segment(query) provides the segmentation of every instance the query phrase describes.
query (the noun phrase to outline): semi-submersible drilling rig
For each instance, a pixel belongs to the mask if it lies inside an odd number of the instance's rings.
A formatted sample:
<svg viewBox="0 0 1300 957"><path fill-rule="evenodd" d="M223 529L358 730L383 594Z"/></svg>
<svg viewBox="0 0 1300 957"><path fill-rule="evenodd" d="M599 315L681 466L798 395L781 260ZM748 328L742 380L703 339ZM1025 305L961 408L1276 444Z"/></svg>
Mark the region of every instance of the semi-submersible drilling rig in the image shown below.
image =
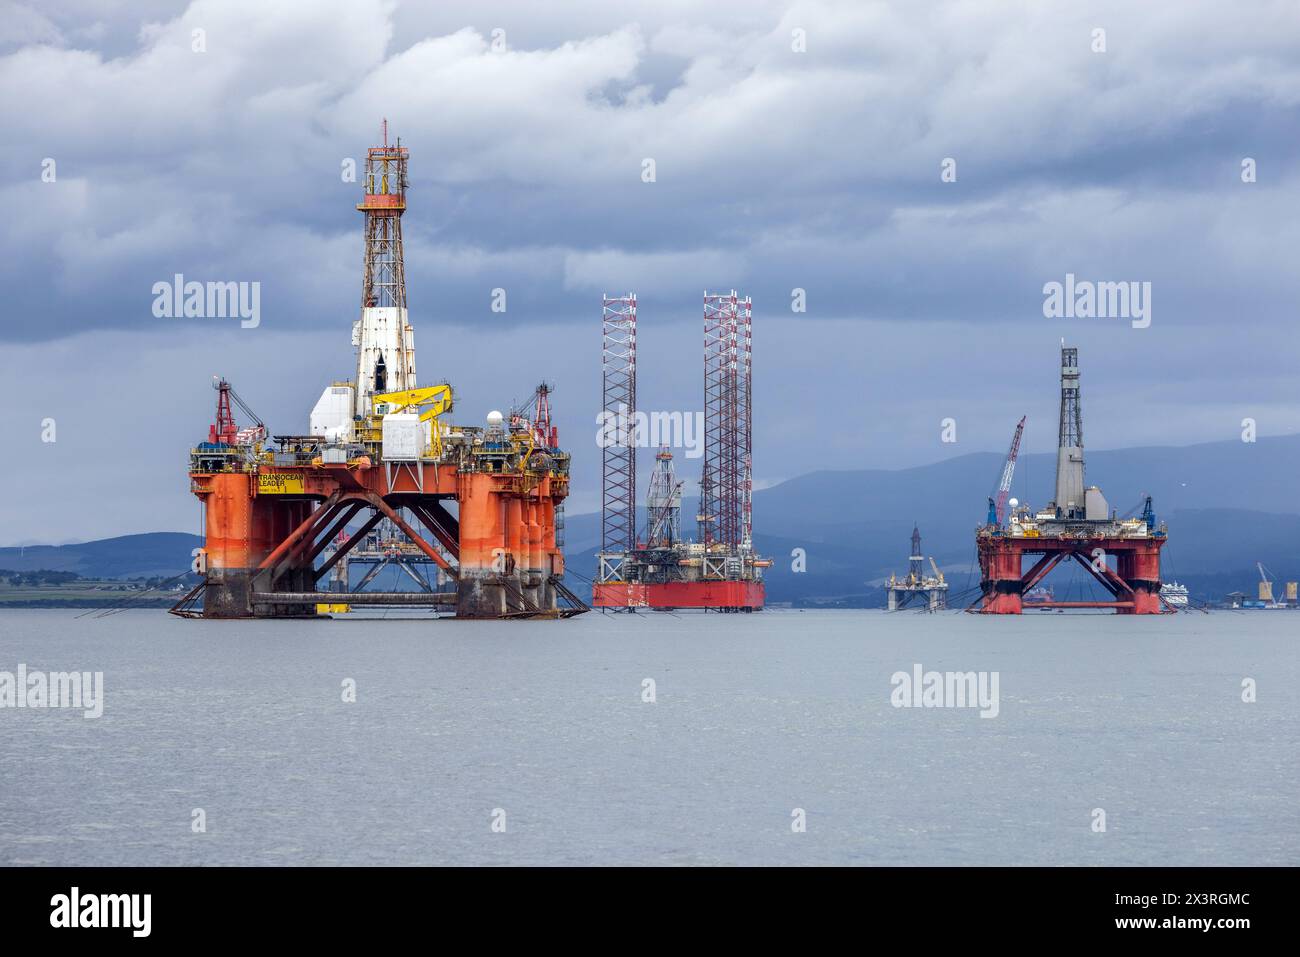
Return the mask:
<svg viewBox="0 0 1300 957"><path fill-rule="evenodd" d="M641 442L636 396L636 295L603 298L603 373L605 422L617 422L613 441L602 442L602 537L593 592L595 606L612 609L695 608L728 612L751 612L764 607L763 570L772 564L754 553L752 534L752 421L751 300L732 291L728 294L704 294L704 457L701 479L696 541L684 541L681 530L681 484L675 478L671 451L660 449L649 488L644 529L638 533L636 521L636 451Z"/></svg>
<svg viewBox="0 0 1300 957"><path fill-rule="evenodd" d="M1037 513L1011 499L1012 510L1004 514L1001 501L990 499L988 521L977 530L977 547L981 571L981 596L970 610L991 614L1020 614L1024 608L1110 608L1121 614L1153 614L1174 610L1161 597L1160 551L1168 539L1165 526L1157 523L1149 496L1145 497L1141 517L1118 518L1097 486L1085 487L1078 349L1061 345L1061 391L1055 499ZM1077 561L1111 596L1109 600L1047 601L1028 603L1023 599L1052 569L1067 559ZM1019 443L1022 420L1012 444L1000 494L1009 490L1009 475ZM1023 570L1024 556L1038 556L1028 571Z"/></svg>
<svg viewBox="0 0 1300 957"><path fill-rule="evenodd" d="M408 318L401 227L406 202L408 149L388 142L386 122L382 145L368 149L364 184L365 252L361 314L351 333L357 354L356 379L328 385L311 414L309 434L267 437L261 423L241 431L235 424L231 402L252 415L224 379L218 381L217 419L205 441L191 451L190 488L204 505L206 541L194 564L205 580L172 611L206 618L309 617L336 606L342 596L318 589L317 583L385 518L454 583L454 591L364 593L364 604L451 607L464 618L565 617L588 609L563 583L564 559L557 537L558 514L569 489L570 455L561 449L550 419L548 387L538 388L536 406L526 414L488 413L486 427L451 426L443 418L454 406L451 385L417 386L413 330ZM354 521L362 524L350 535L342 534Z"/></svg>

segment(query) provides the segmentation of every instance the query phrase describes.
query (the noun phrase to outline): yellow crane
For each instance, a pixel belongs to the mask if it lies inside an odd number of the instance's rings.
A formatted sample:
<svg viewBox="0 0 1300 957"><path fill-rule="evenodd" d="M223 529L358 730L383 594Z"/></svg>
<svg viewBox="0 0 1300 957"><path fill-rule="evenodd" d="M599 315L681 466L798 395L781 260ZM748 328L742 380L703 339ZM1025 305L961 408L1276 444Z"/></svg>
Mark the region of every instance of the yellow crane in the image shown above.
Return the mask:
<svg viewBox="0 0 1300 957"><path fill-rule="evenodd" d="M453 391L448 383L433 386L373 395L373 401L377 409L381 404L388 406L386 413L396 413L408 410L419 412L420 421L430 423L430 450L434 458L440 458L442 453L442 436L438 418L453 409Z"/></svg>

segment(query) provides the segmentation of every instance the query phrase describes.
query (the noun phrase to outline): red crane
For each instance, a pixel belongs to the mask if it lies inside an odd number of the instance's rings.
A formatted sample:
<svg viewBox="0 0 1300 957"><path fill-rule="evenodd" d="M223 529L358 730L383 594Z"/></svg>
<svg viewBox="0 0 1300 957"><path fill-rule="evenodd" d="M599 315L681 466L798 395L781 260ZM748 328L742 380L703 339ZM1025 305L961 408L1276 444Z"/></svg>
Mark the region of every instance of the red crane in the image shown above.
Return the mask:
<svg viewBox="0 0 1300 957"><path fill-rule="evenodd" d="M209 428L209 443L234 445L261 439L267 434L264 423L243 401L224 377L213 376L213 388L218 391L216 422ZM239 431L233 416L232 401L239 409L257 424L252 428Z"/></svg>
<svg viewBox="0 0 1300 957"><path fill-rule="evenodd" d="M1002 525L1006 517L1006 508L1009 497L1019 446L1027 416L1021 419L1016 428L996 491L995 514L996 524Z"/></svg>
<svg viewBox="0 0 1300 957"><path fill-rule="evenodd" d="M231 387L226 379L214 377L214 387L218 392L216 423L210 427L209 436L209 442L215 444L234 445L236 441L237 427L233 417L230 399Z"/></svg>

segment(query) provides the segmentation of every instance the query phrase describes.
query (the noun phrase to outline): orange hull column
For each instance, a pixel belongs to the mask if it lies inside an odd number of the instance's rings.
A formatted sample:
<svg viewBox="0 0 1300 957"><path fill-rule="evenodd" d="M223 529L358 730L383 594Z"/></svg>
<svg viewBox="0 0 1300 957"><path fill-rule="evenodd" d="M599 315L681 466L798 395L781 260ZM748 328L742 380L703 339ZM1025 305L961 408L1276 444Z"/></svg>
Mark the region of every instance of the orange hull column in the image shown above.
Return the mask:
<svg viewBox="0 0 1300 957"><path fill-rule="evenodd" d="M507 560L505 568L508 573L518 575L520 570L527 565L527 557L524 553L524 537L523 502L518 496L508 496L506 500L506 522Z"/></svg>
<svg viewBox="0 0 1300 957"><path fill-rule="evenodd" d="M196 484L207 490L199 494L205 504L205 548L207 571L204 598L204 616L211 618L253 617L252 592L261 589L270 590L269 574L257 572L259 564L312 513L316 503L309 499L256 496L253 490L254 476L248 473L221 473L196 478ZM283 577L278 590L309 591L314 587L310 572L293 565ZM290 614L310 614L315 610L297 607L284 612Z"/></svg>
<svg viewBox="0 0 1300 957"><path fill-rule="evenodd" d="M544 607L554 607L558 604L552 578L563 572L562 563L557 567L555 540L556 536L555 523L555 501L548 493L541 500L540 508L542 541L541 540L543 578L542 591Z"/></svg>
<svg viewBox="0 0 1300 957"><path fill-rule="evenodd" d="M316 502L311 499L252 494L255 477L246 472L224 472L206 476L194 476L204 503L204 551L208 569L204 587L203 618L253 618L252 593L273 590L270 570L259 570L259 565L316 510ZM295 553L273 588L282 592L312 592L316 580L303 554ZM276 615L288 616L316 614L312 606L276 606Z"/></svg>
<svg viewBox="0 0 1300 957"><path fill-rule="evenodd" d="M981 611L987 614L1021 614L1023 609L1022 557L1023 551L1013 543L1003 540L994 543L988 548L980 546L979 559L982 573L983 599Z"/></svg>
<svg viewBox="0 0 1300 957"><path fill-rule="evenodd" d="M500 618L507 610L505 587L508 543L505 525L507 512L506 500L496 489L497 478L488 473L461 473L459 477L459 498L460 553L457 592L457 618Z"/></svg>
<svg viewBox="0 0 1300 957"><path fill-rule="evenodd" d="M1116 609L1119 614L1160 614L1164 610L1158 594L1161 588L1160 557L1160 547L1163 542L1158 541L1117 554L1116 573L1133 589L1132 608L1123 607Z"/></svg>
<svg viewBox="0 0 1300 957"><path fill-rule="evenodd" d="M207 492L200 495L205 504L205 553L207 569L204 597L204 616L211 618L252 617L250 571L267 555L261 543L254 540L252 477L246 473L208 475L200 480Z"/></svg>
<svg viewBox="0 0 1300 957"><path fill-rule="evenodd" d="M538 521L538 503L536 497L525 500L527 548L528 559L524 571L523 581L527 598L536 605L542 601L541 591L542 578L541 563L541 530Z"/></svg>

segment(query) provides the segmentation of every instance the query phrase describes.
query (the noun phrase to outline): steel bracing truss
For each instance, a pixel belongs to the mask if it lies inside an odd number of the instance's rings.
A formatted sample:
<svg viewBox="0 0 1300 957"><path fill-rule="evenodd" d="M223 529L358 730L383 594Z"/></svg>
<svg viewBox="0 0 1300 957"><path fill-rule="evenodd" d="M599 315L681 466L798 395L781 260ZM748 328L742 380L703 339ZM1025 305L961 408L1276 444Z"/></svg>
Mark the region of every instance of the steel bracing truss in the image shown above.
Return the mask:
<svg viewBox="0 0 1300 957"><path fill-rule="evenodd" d="M752 309L749 297L741 299L734 290L727 294L704 294L704 359L705 449L701 483L700 538L708 546L721 545L733 550L752 545Z"/></svg>
<svg viewBox="0 0 1300 957"><path fill-rule="evenodd" d="M600 581L621 580L621 555L635 548L636 458L636 295L630 294L620 297L603 297L603 421L601 434L602 456L602 500Z"/></svg>

